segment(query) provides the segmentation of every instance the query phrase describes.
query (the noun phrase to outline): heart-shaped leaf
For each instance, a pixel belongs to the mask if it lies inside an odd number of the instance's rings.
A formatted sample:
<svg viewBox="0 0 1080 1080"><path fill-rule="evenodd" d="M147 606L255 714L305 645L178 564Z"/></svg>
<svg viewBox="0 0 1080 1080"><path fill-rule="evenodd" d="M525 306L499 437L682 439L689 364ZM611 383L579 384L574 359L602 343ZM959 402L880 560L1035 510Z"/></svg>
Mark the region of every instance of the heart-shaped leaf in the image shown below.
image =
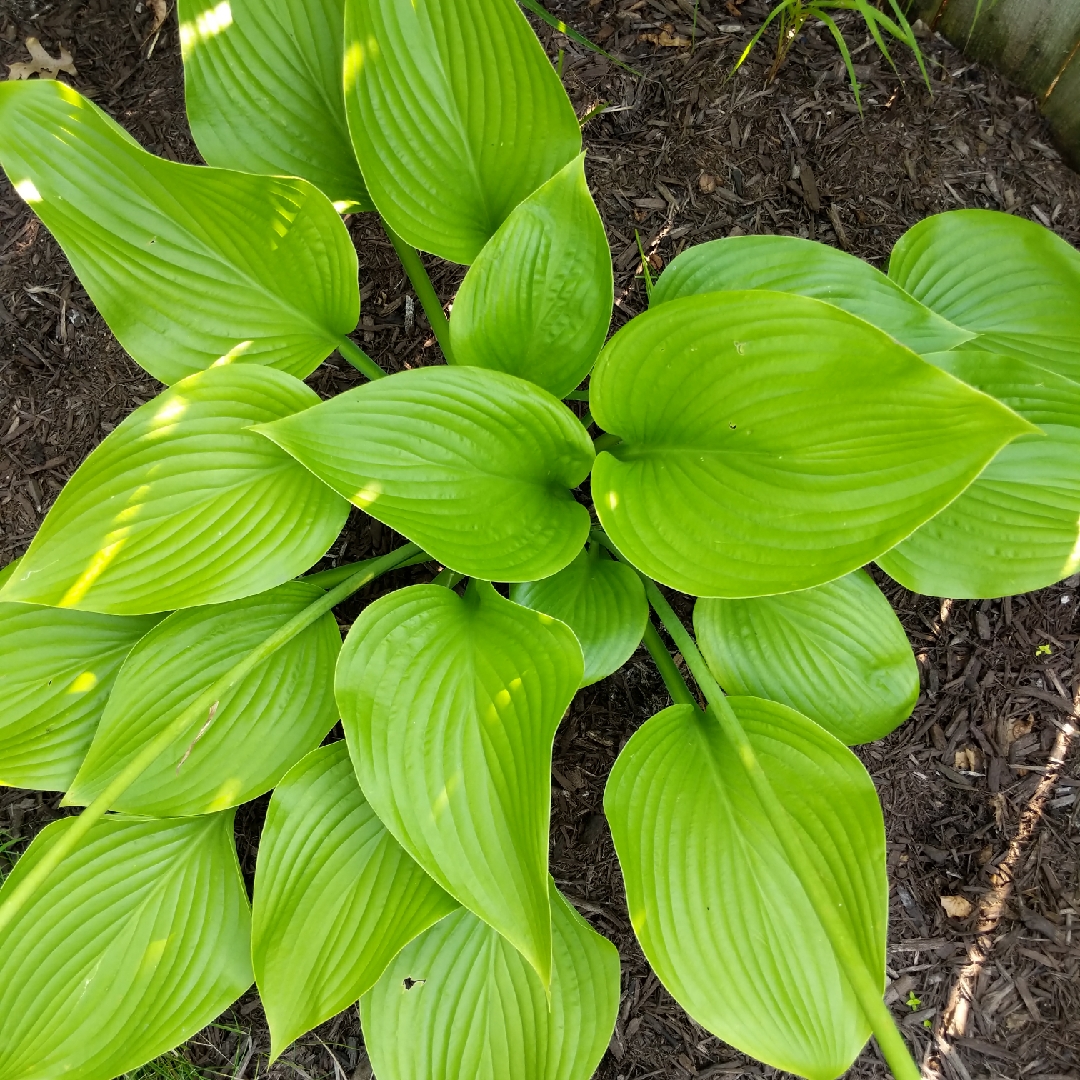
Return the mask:
<svg viewBox="0 0 1080 1080"><path fill-rule="evenodd" d="M280 371L247 365L228 365L192 375L131 414L91 453L60 494L15 573L0 591L0 599L122 614L139 614L225 601L265 591L303 572L322 556L344 525L349 505L251 427L308 408L319 400L312 390Z"/></svg>
<svg viewBox="0 0 1080 1080"><path fill-rule="evenodd" d="M562 623L501 598L489 584L472 581L464 598L438 585L411 586L381 598L364 610L350 631L339 660L336 685L343 725L361 789L382 821L403 847L443 888L509 940L548 983L551 969L551 936L547 868L552 746L555 731L582 678L582 653L572 632Z"/></svg>
<svg viewBox="0 0 1080 1080"><path fill-rule="evenodd" d="M488 580L521 581L545 577L565 567L582 548L589 529L589 513L569 491L585 479L593 462L592 442L576 417L548 393L517 377L483 369L435 367L407 371L364 385L296 415L258 429L352 502L416 543L438 561L460 573Z"/></svg>
<svg viewBox="0 0 1080 1080"><path fill-rule="evenodd" d="M1080 253L1048 229L1023 218L995 211L961 210L928 217L907 231L894 246L889 265L889 277L927 307L959 326L978 334L974 346L1027 360L1080 382Z"/></svg>
<svg viewBox="0 0 1080 1080"><path fill-rule="evenodd" d="M387 223L409 244L459 263L470 264L514 208L581 152L581 133L572 105L526 19L513 0L346 0L344 84L349 127L370 195Z"/></svg>
<svg viewBox="0 0 1080 1080"><path fill-rule="evenodd" d="M630 918L646 956L666 988L698 1023L741 1050L776 1067L816 1080L830 1080L847 1070L871 1031L823 928L750 781L737 750L714 718L689 705L674 705L656 715L633 735L610 772L604 804L625 881ZM854 755L818 725L785 706L755 698L731 698L731 704L810 864L835 909L842 912L859 956L876 983L883 986L888 899L883 820L872 781Z"/></svg>
<svg viewBox="0 0 1080 1080"><path fill-rule="evenodd" d="M0 716L0 786L62 791L68 787L89 747L120 666L136 642L160 620L155 616L122 617L20 604L0 603L0 699L5 703Z"/></svg>
<svg viewBox="0 0 1080 1080"><path fill-rule="evenodd" d="M273 1058L300 1035L349 1006L373 986L387 965L405 944L459 906L409 857L383 826L359 789L344 741L313 750L288 773L273 793L260 841L253 900L252 955L258 987L271 1032Z"/></svg>
<svg viewBox="0 0 1080 1080"><path fill-rule="evenodd" d="M889 549L957 497L1004 444L1034 428L998 402L963 385L863 321L827 303L791 294L754 291L704 294L670 301L636 318L607 344L591 380L591 407L599 425L623 440L596 459L591 490L602 524L622 554L651 577L693 595L743 597L806 589L844 575Z"/></svg>
<svg viewBox="0 0 1080 1080"><path fill-rule="evenodd" d="M607 1047L618 1011L620 990L619 957L613 945L590 928L550 884L553 941L550 999L537 976L508 942L466 909L447 916L400 952L372 991L361 1000L363 1035L377 1076L386 1080L589 1080Z"/></svg>
<svg viewBox="0 0 1080 1080"><path fill-rule="evenodd" d="M291 766L320 743L338 719L333 690L334 668L342 641L333 614L327 613L288 641L221 698L194 739L189 734L179 738L113 803L117 810L160 817L212 813L251 800L273 787ZM159 624L132 650L119 674L88 754L64 800L66 805L85 805L92 801L141 750L238 661L324 594L317 586L296 581L239 601L178 611Z"/></svg>
<svg viewBox="0 0 1080 1080"><path fill-rule="evenodd" d="M564 397L586 377L603 345L610 321L613 301L612 263L605 231L585 180L584 155L580 155L514 209L471 266L455 299L450 323L453 362L506 371L537 383L558 397Z"/></svg>
<svg viewBox="0 0 1080 1080"><path fill-rule="evenodd" d="M109 816L98 822L0 933L0 1074L7 1080L38 1080L45 1077L76 1076L83 1080L107 1080L130 1071L184 1041L212 1021L251 985L249 907L232 840L232 812L184 820L149 820ZM54 821L34 840L0 890L2 902L75 820Z"/></svg>
<svg viewBox="0 0 1080 1080"><path fill-rule="evenodd" d="M609 558L599 544L593 544L587 552L583 550L567 568L541 581L518 584L511 587L511 598L514 602L544 613L565 623L574 631L584 655L585 665L581 686L589 685L616 671L633 653L641 642L648 617L648 605L641 580L632 568Z"/></svg>
<svg viewBox="0 0 1080 1080"><path fill-rule="evenodd" d="M186 107L193 137L205 161L210 165L253 173L301 176L324 192L341 212L374 209L355 158L346 120L342 80L344 45L344 0L231 0L225 7L217 0L179 0L180 39L184 65Z"/></svg>
<svg viewBox="0 0 1080 1080"><path fill-rule="evenodd" d="M153 157L95 105L61 82L49 80L0 83L0 162L12 183L60 243L84 287L124 348L153 376L169 385L224 358L274 367L302 378L310 373L357 324L359 305L356 255L347 231L325 195L304 181L184 165Z"/></svg>
<svg viewBox="0 0 1080 1080"><path fill-rule="evenodd" d="M828 302L864 319L918 353L947 350L975 336L972 331L960 329L919 303L888 277L859 258L823 244L790 236L739 236L692 246L674 259L656 282L650 302L652 307L681 297L717 291L756 289L799 294Z"/></svg>
<svg viewBox="0 0 1080 1080"><path fill-rule="evenodd" d="M694 624L697 641L717 681L731 694L758 696L785 704L811 718L843 742L850 744L869 742L883 737L910 715L919 691L918 669L909 642L891 606L868 575L862 570L810 590L750 599L700 599L694 607Z"/></svg>
<svg viewBox="0 0 1080 1080"><path fill-rule="evenodd" d="M966 347L926 357L955 376L1004 402L1041 429L1042 434L1021 437L1003 449L960 497L878 561L880 566L908 588L926 594L962 598L991 598L1040 589L1078 571L1080 562L1080 385L1033 362Z"/></svg>

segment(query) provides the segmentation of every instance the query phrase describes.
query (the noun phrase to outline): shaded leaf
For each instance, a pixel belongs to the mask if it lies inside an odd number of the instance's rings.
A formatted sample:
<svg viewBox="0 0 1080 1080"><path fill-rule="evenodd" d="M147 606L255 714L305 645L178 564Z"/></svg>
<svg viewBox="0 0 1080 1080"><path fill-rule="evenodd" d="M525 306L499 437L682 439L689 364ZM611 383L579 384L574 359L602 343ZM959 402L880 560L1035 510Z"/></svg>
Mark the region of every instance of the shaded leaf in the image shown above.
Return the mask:
<svg viewBox="0 0 1080 1080"><path fill-rule="evenodd" d="M552 883L550 887L552 920L552 972L549 1001L541 981L511 945L469 911L463 910L447 916L400 952L372 991L361 1000L361 1011L365 1042L379 1080L458 1080L464 1076L480 1080L588 1080L607 1047L618 1011L620 988L618 952L566 903Z"/></svg>
<svg viewBox="0 0 1080 1080"><path fill-rule="evenodd" d="M589 527L589 513L569 491L585 479L593 460L592 444L577 418L550 394L512 375L473 368L432 367L406 371L359 387L282 421L258 429L353 503L419 545L435 559L458 572L487 580L518 581L548 576L568 564L583 546Z"/></svg>
<svg viewBox="0 0 1080 1080"><path fill-rule="evenodd" d="M138 614L224 601L261 592L302 573L324 554L348 517L348 504L250 427L308 408L319 400L312 390L282 372L245 365L229 365L192 375L133 412L84 461L53 504L17 571L0 592L1 600L32 602L118 614Z"/></svg>
<svg viewBox="0 0 1080 1080"><path fill-rule="evenodd" d="M512 210L581 152L581 133L574 110L538 40L514 0L416 0L406 5L395 0L347 0L344 79L349 127L370 195L389 226L409 244L456 262L470 264Z"/></svg>
<svg viewBox="0 0 1080 1080"><path fill-rule="evenodd" d="M592 377L590 403L598 424L623 440L597 457L591 491L602 524L622 555L650 576L693 595L743 597L804 589L840 577L886 551L958 496L1002 446L1033 427L999 403L963 385L861 320L829 304L790 294L755 291L705 294L667 302L634 319L607 344Z"/></svg>
<svg viewBox="0 0 1080 1080"><path fill-rule="evenodd" d="M7 1080L31 1080L70 1074L82 1080L108 1080L133 1069L184 1041L212 1021L251 985L249 908L233 845L231 812L192 819L156 821L109 816L99 821L0 934L0 1074ZM2 901L75 819L64 819L47 826L21 858L0 891Z"/></svg>
<svg viewBox="0 0 1080 1080"><path fill-rule="evenodd" d="M136 642L160 620L154 616L123 617L21 604L0 603L0 699L5 703L0 716L0 786L61 791L68 787L89 747L120 666Z"/></svg>
<svg viewBox="0 0 1080 1080"><path fill-rule="evenodd" d="M583 550L568 567L546 579L511 586L510 595L514 602L544 613L565 623L574 631L584 655L585 667L581 685L590 685L620 668L641 643L648 617L648 606L641 580L632 568L609 558L598 543L587 551Z"/></svg>
<svg viewBox="0 0 1080 1080"><path fill-rule="evenodd" d="M304 181L251 175L174 163L150 155L93 103L58 81L0 83L0 162L16 189L57 239L90 297L124 348L153 376L169 385L224 358L278 368L301 378L309 374L356 325L359 308L356 255L350 237L326 197Z"/></svg>
<svg viewBox="0 0 1080 1080"><path fill-rule="evenodd" d="M215 0L179 0L180 41L184 64L186 108L193 136L204 159L211 165L254 173L301 176L323 191L342 210L373 210L354 154L346 120L342 80L344 44L344 0L231 0L226 6Z"/></svg>
<svg viewBox="0 0 1080 1080"><path fill-rule="evenodd" d="M396 844L359 789L344 741L312 751L278 784L269 806L260 842L254 889L252 954L259 991L271 1032L274 1058L297 1037L351 1005L372 986L399 949L458 905Z"/></svg>
<svg viewBox="0 0 1080 1080"><path fill-rule="evenodd" d="M631 921L647 958L664 985L697 1022L733 1046L773 1066L816 1080L829 1080L845 1072L871 1033L832 947L732 745L716 720L689 705L674 705L654 716L630 738L611 771L604 803L625 882ZM888 903L883 822L873 783L855 756L819 726L784 705L746 697L729 699L806 855L837 908L843 911L863 961L883 987Z"/></svg>
<svg viewBox="0 0 1080 1080"><path fill-rule="evenodd" d="M419 584L384 596L364 610L348 634L337 668L337 699L360 787L382 821L402 846L440 885L517 947L546 983L550 974L551 946L547 867L552 745L555 731L582 678L581 650L571 631L562 623L501 598L489 584L472 581L464 598L441 586Z"/></svg>
<svg viewBox="0 0 1080 1080"><path fill-rule="evenodd" d="M254 799L274 786L291 766L320 743L338 719L332 677L342 638L333 615L329 612L296 635L222 696L195 737L187 733L174 741L113 804L120 811L163 817L211 813ZM178 611L163 621L132 650L120 672L89 751L64 801L68 805L83 805L95 798L140 751L226 672L291 619L325 594L316 586L295 580L263 594L227 603Z"/></svg>
<svg viewBox="0 0 1080 1080"><path fill-rule="evenodd" d="M785 704L808 716L844 743L866 743L883 737L909 716L919 693L918 667L904 631L887 600L866 573L862 569L811 590L749 599L700 599L694 607L694 624L697 641L717 681L730 693L765 698Z"/></svg>
<svg viewBox="0 0 1080 1080"><path fill-rule="evenodd" d="M613 289L611 257L604 228L586 184L583 153L517 206L482 251L466 275L454 302L450 324L454 363L504 370L539 384L557 397L564 397L584 379L602 348L611 318Z"/></svg>

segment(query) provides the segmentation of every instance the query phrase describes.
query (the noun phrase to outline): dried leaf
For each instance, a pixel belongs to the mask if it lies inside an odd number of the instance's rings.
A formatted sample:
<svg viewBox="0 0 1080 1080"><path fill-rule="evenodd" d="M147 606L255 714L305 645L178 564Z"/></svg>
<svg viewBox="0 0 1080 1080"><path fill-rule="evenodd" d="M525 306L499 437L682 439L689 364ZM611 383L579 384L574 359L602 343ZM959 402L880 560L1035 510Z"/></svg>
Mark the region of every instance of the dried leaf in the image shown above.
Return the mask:
<svg viewBox="0 0 1080 1080"><path fill-rule="evenodd" d="M975 906L966 897L958 895L942 895L940 899L941 906L949 917L958 918L967 918L972 912Z"/></svg>
<svg viewBox="0 0 1080 1080"><path fill-rule="evenodd" d="M156 33L162 26L167 16L167 5L166 0L148 0L148 4L154 16L154 20L147 34L148 37Z"/></svg>
<svg viewBox="0 0 1080 1080"><path fill-rule="evenodd" d="M28 79L35 75L56 78L61 71L71 75L77 75L77 71L72 61L72 55L64 46L60 46L60 59L53 59L41 45L36 37L27 37L25 44L32 59L27 62L18 62L9 65L8 80L19 80Z"/></svg>
<svg viewBox="0 0 1080 1080"><path fill-rule="evenodd" d="M674 25L667 24L657 33L642 33L638 35L638 42L648 42L660 47L687 47L691 45L691 40L687 37L674 33Z"/></svg>

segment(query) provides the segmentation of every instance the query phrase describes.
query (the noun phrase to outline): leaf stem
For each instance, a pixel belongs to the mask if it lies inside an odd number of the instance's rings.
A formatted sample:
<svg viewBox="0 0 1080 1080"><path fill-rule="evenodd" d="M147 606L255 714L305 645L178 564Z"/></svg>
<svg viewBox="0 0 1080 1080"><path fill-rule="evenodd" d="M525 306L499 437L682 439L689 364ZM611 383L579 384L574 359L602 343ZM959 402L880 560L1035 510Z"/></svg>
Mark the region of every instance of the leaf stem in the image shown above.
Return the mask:
<svg viewBox="0 0 1080 1080"><path fill-rule="evenodd" d="M594 451L598 454L603 451L611 449L622 441L621 437L611 433L603 433L593 440L594 446Z"/></svg>
<svg viewBox="0 0 1080 1080"><path fill-rule="evenodd" d="M913 1060L890 1012L883 1002L882 992L859 950L841 909L829 894L798 840L789 815L776 796L747 735L693 640L654 581L642 575L648 599L664 625L709 703L708 714L718 721L725 735L733 745L791 866L795 871L840 962L840 968L850 985L888 1063L897 1080L919 1080L920 1071Z"/></svg>
<svg viewBox="0 0 1080 1080"><path fill-rule="evenodd" d="M345 360L370 379L374 381L387 375L372 358L347 336L342 335L338 340L337 345L338 351Z"/></svg>
<svg viewBox="0 0 1080 1080"><path fill-rule="evenodd" d="M647 622L643 641L661 676L674 704L687 704L696 706L697 703L688 685L682 676L651 620Z"/></svg>
<svg viewBox="0 0 1080 1080"><path fill-rule="evenodd" d="M384 556L369 562L339 585L314 601L263 641L219 678L140 751L84 810L30 870L0 905L0 933L7 926L45 880L74 849L111 806L172 743L203 724L222 696L266 659L339 603L380 575L398 566L421 550L414 544L409 543Z"/></svg>
<svg viewBox="0 0 1080 1080"><path fill-rule="evenodd" d="M453 363L450 339L449 324L440 301L420 257L419 253L394 232L384 219L383 226L414 288L441 348L447 363Z"/></svg>
<svg viewBox="0 0 1080 1080"><path fill-rule="evenodd" d="M375 557L330 568L303 576L300 580L328 590L343 582L361 570L378 562L381 557ZM395 565L394 569L402 569L406 567L434 561L426 552L421 552Z"/></svg>

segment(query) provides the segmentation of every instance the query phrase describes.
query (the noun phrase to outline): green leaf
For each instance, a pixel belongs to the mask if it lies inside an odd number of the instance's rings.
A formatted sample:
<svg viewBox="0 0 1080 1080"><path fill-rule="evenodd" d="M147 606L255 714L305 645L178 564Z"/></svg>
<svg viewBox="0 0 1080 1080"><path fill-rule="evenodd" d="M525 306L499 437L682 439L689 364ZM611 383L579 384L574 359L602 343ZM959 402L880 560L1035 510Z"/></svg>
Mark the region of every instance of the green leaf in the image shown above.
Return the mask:
<svg viewBox="0 0 1080 1080"><path fill-rule="evenodd" d="M607 344L592 377L590 402L597 424L623 440L597 457L591 489L600 520L621 553L650 577L693 595L743 597L805 589L840 577L888 550L956 497L1005 443L1034 428L996 401L963 385L861 320L829 304L791 294L752 291L705 294L667 302L634 319Z"/></svg>
<svg viewBox="0 0 1080 1080"><path fill-rule="evenodd" d="M511 0L346 0L344 83L349 127L370 195L390 227L409 244L456 262L470 264L514 208L581 152L581 132L572 105L525 17Z"/></svg>
<svg viewBox="0 0 1080 1080"><path fill-rule="evenodd" d="M612 768L603 802L625 881L630 919L647 958L666 988L697 1022L735 1047L773 1066L816 1080L830 1080L846 1071L871 1032L825 932L753 788L734 745L727 740L718 722L690 705L675 705L657 714L633 735ZM729 699L815 873L845 918L867 968L883 986L888 899L883 820L872 781L854 755L818 725L785 706L755 698Z"/></svg>
<svg viewBox="0 0 1080 1080"><path fill-rule="evenodd" d="M866 320L917 353L948 350L974 336L972 332L956 327L912 298L885 275L862 260L826 245L794 237L774 236L743 236L718 240L690 247L671 262L657 281L651 302L653 306L683 297L717 291L753 289L792 293L825 301Z"/></svg>
<svg viewBox="0 0 1080 1080"><path fill-rule="evenodd" d="M1042 588L1080 570L1080 385L1032 362L966 347L925 357L964 381L999 399L1040 428L1043 434L1023 436L1004 448L959 498L877 562L886 572L913 591L956 598L993 598Z"/></svg>
<svg viewBox="0 0 1080 1080"><path fill-rule="evenodd" d="M300 378L309 374L356 325L359 308L356 254L347 231L326 197L305 181L252 175L173 163L151 156L94 104L55 79L0 82L0 162L16 189L55 236L94 303L127 352L154 377L169 385L224 358L278 368Z"/></svg>
<svg viewBox="0 0 1080 1080"><path fill-rule="evenodd" d="M342 643L335 618L328 612L285 644L222 697L194 738L188 734L176 740L113 804L116 810L159 817L212 813L250 800L273 788L290 767L318 745L338 720L333 690L334 666ZM133 649L120 672L89 751L64 801L66 805L86 805L99 795L132 758L231 667L324 593L318 586L291 581L266 593L228 603L178 611L159 624Z"/></svg>
<svg viewBox="0 0 1080 1080"><path fill-rule="evenodd" d="M346 119L342 81L344 42L344 0L228 0L179 0L179 17L187 112L193 136L205 161L210 165L253 173L301 176L323 191L340 211L373 209L353 152Z"/></svg>
<svg viewBox="0 0 1080 1080"><path fill-rule="evenodd" d="M0 786L62 791L68 787L89 747L120 666L136 642L159 621L155 616L122 617L20 604L0 603L0 698L5 704L0 716Z"/></svg>
<svg viewBox="0 0 1080 1080"><path fill-rule="evenodd" d="M184 1041L214 1019L251 985L249 908L232 841L232 813L190 819L156 821L110 816L99 821L0 934L0 1074L7 1080L31 1080L67 1076L88 1080L108 1080L135 1068ZM10 893L75 819L53 822L34 840L0 890L0 900Z"/></svg>
<svg viewBox="0 0 1080 1080"><path fill-rule="evenodd" d="M260 842L253 897L252 955L258 987L271 1031L273 1058L303 1033L348 1007L371 988L400 948L458 906L408 855L385 829L359 789L344 741L316 749L298 763L277 787L270 802Z"/></svg>
<svg viewBox="0 0 1080 1080"><path fill-rule="evenodd" d="M550 577L539 581L514 585L509 592L513 601L561 620L573 630L584 654L585 666L581 686L590 685L620 668L641 643L648 617L648 606L641 580L632 568L609 558L598 544L593 544L587 553L584 549L567 568Z"/></svg>
<svg viewBox="0 0 1080 1080"><path fill-rule="evenodd" d="M453 362L506 371L539 384L557 397L564 397L585 378L604 344L613 305L612 263L604 227L587 187L583 153L516 207L470 268L456 297L450 322Z"/></svg>
<svg viewBox="0 0 1080 1080"><path fill-rule="evenodd" d="M119 614L141 614L225 601L264 591L305 571L325 553L345 522L349 505L250 427L308 408L319 400L312 390L282 372L246 365L228 365L192 375L133 412L91 453L59 495L16 572L0 592L0 599Z"/></svg>
<svg viewBox="0 0 1080 1080"><path fill-rule="evenodd" d="M608 1045L619 1008L620 970L618 951L572 910L552 883L550 889L552 920L552 969L550 1000L541 981L510 944L465 909L446 917L399 953L375 987L360 1003L365 1042L378 1078L388 1080L589 1080Z"/></svg>
<svg viewBox="0 0 1080 1080"><path fill-rule="evenodd" d="M694 608L694 627L699 646L718 682L730 693L765 698L790 706L815 721L844 743L855 744L881 739L909 716L919 693L918 669L905 633L887 600L865 572L860 570L814 589L774 596L738 600L700 599Z"/></svg>
<svg viewBox="0 0 1080 1080"><path fill-rule="evenodd" d="M973 346L1030 361L1058 374L1080 382L1080 253L1050 230L1019 217L993 211L961 210L928 217L904 234L892 251L888 276L926 306L956 324L977 334Z"/></svg>
<svg viewBox="0 0 1080 1080"><path fill-rule="evenodd" d="M549 393L511 375L481 369L432 367L407 371L359 387L287 419L258 429L354 504L419 545L435 559L459 573L488 580L519 581L543 578L565 567L582 547L589 529L589 512L574 500L571 490L585 479L593 462L592 444L577 418Z"/></svg>
<svg viewBox="0 0 1080 1080"><path fill-rule="evenodd" d="M555 731L582 678L582 653L572 632L562 623L501 598L489 584L473 581L464 598L438 585L411 586L381 598L364 610L350 631L339 660L336 685L343 725L361 789L382 821L402 846L442 887L510 941L548 983L551 969L551 940L547 868L552 746Z"/></svg>

